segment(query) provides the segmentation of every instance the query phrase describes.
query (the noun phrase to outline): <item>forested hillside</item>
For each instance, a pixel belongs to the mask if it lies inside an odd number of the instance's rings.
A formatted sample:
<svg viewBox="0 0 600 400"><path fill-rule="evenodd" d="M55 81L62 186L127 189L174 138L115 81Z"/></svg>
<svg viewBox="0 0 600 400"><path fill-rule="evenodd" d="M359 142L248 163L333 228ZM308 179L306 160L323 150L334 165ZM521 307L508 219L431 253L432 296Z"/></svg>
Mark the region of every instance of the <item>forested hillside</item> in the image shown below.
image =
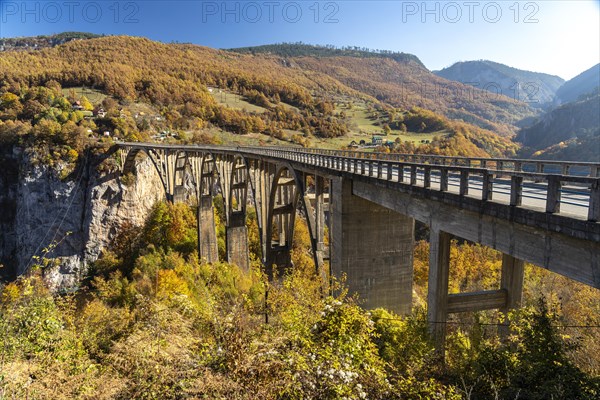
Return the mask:
<svg viewBox="0 0 600 400"><path fill-rule="evenodd" d="M443 114L451 118L465 121L507 136L514 132L514 125L523 118L534 114L530 107L524 103L502 95L494 95L471 86L441 78L427 70L416 57L400 53L370 52L348 49L331 49L302 45L275 45L240 49L242 53L252 52L258 54L263 53L286 57L286 63L293 67L320 72L332 77L352 88L368 94L384 102L400 108L421 107Z"/></svg>
<svg viewBox="0 0 600 400"><path fill-rule="evenodd" d="M55 107L43 99L33 100L23 97L31 88L52 87L57 90L84 86L116 99L121 109L135 103L146 103L156 108L170 129L190 132L215 127L238 134L255 132L281 138L289 131L296 136L296 142L304 144L312 137L338 137L347 134L351 128L351 121L338 105L364 104L381 114L401 114L417 106L452 119L462 120L460 128L445 131L442 136L449 138L462 134L470 144L463 149L452 150L469 154L471 148L479 149L473 155L514 155L509 141L497 135L511 136L518 119L532 114L526 105L507 98L490 98L488 93L437 77L426 70L414 56L392 54L380 57L352 56L306 56L287 58L274 54L244 54L215 50L192 45L163 44L141 38L123 37L104 37L87 40L78 40L33 52L13 51L3 52L0 60L1 92L11 98L0 105L3 121L18 120L36 125L41 119L40 114L47 107ZM258 106L263 112L225 106L217 102L211 87L239 95L250 104ZM136 121L120 121L130 127L127 139L146 138L155 134L144 125L136 127ZM498 148L480 143L490 143L505 142ZM466 89L471 95L463 95Z"/></svg>
<svg viewBox="0 0 600 400"><path fill-rule="evenodd" d="M334 46L324 46L310 45L299 43L283 43L279 44L265 45L260 46L229 49L231 51L242 53L255 54L273 54L286 57L342 57L365 58L386 58L405 63L414 63L424 68L424 66L417 56L411 54L381 50L375 50L353 46L338 48Z"/></svg>
<svg viewBox="0 0 600 400"><path fill-rule="evenodd" d="M562 105L544 115L539 122L529 128L521 130L515 140L522 142L524 146L520 153L525 157L536 157L547 159L600 162L600 93L597 92L579 100Z"/></svg>

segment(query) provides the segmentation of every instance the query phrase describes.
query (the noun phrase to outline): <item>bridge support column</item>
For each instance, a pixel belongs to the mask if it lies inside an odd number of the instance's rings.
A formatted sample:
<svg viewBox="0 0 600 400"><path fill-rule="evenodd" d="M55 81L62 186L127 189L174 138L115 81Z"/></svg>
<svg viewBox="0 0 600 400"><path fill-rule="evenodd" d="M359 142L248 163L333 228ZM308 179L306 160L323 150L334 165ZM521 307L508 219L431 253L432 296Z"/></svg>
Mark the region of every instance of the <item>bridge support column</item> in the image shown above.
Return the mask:
<svg viewBox="0 0 600 400"><path fill-rule="evenodd" d="M174 188L174 192L170 200L171 202L175 203L186 202L186 193L187 195L186 188L183 186L177 186ZM168 194L167 197L169 197Z"/></svg>
<svg viewBox="0 0 600 400"><path fill-rule="evenodd" d="M200 259L210 263L218 262L218 248L212 196L201 196L197 211L198 231L198 246Z"/></svg>
<svg viewBox="0 0 600 400"><path fill-rule="evenodd" d="M245 221L245 213L241 212L235 212L230 215L229 225L226 229L227 261L232 264L236 265L244 270L249 270L249 261L248 238L247 229Z"/></svg>
<svg viewBox="0 0 600 400"><path fill-rule="evenodd" d="M515 258L507 254L503 254L502 263L501 288L502 290L506 291L506 305L499 310L505 314L512 309L520 307L522 299L522 295L524 278L524 261ZM509 321L505 321L505 323L499 327L499 334L503 337L507 337L509 333Z"/></svg>
<svg viewBox="0 0 600 400"><path fill-rule="evenodd" d="M448 312L448 290L450 258L450 235L431 226L430 235L430 244L428 286L428 318L431 334L438 351L443 356L446 333L446 324Z"/></svg>
<svg viewBox="0 0 600 400"><path fill-rule="evenodd" d="M266 270L269 281L273 281L275 278L280 279L286 274L293 265L291 258L291 254L290 249L285 246L275 246L270 249L269 257L266 263L267 265Z"/></svg>
<svg viewBox="0 0 600 400"><path fill-rule="evenodd" d="M325 226L324 201L324 187L325 185L323 177L317 176L315 180L315 231L317 268L322 268L324 261L325 246L324 242Z"/></svg>
<svg viewBox="0 0 600 400"><path fill-rule="evenodd" d="M384 307L400 314L407 314L411 311L412 299L414 228L414 219L404 216L389 209L363 199L352 194L352 181L343 179L334 179L332 183L330 205L332 216L330 236L331 252L331 273L338 278L345 274L350 292L359 294L365 308Z"/></svg>

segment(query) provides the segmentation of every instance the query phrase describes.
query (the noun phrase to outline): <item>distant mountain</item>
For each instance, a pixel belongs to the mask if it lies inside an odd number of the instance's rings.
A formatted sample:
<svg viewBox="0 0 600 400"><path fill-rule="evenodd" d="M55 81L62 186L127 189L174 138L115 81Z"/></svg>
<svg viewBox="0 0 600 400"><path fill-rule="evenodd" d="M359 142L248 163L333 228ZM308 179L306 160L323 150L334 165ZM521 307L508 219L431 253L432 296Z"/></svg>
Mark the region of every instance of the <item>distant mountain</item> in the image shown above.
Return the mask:
<svg viewBox="0 0 600 400"><path fill-rule="evenodd" d="M565 103L577 100L580 96L594 92L600 85L600 64L598 64L593 67L585 71L579 75L563 84L556 93L556 96L559 103Z"/></svg>
<svg viewBox="0 0 600 400"><path fill-rule="evenodd" d="M451 66L442 70L433 72L437 75L447 79L464 83L495 93L500 93L512 98L523 101L534 107L541 107L553 101L556 91L565 81L557 76L541 73L527 71L514 68L495 62L484 60L476 61L458 62Z"/></svg>
<svg viewBox="0 0 600 400"><path fill-rule="evenodd" d="M597 91L578 101L564 104L545 114L536 124L520 131L515 139L524 146L520 153L524 157L532 156L537 158L579 161L589 161L600 162L600 93Z"/></svg>
<svg viewBox="0 0 600 400"><path fill-rule="evenodd" d="M27 37L7 38L0 38L0 51L19 50L37 50L45 48L57 46L69 42L73 40L77 40L97 38L102 36L97 34L78 32L65 32L59 34L44 36Z"/></svg>

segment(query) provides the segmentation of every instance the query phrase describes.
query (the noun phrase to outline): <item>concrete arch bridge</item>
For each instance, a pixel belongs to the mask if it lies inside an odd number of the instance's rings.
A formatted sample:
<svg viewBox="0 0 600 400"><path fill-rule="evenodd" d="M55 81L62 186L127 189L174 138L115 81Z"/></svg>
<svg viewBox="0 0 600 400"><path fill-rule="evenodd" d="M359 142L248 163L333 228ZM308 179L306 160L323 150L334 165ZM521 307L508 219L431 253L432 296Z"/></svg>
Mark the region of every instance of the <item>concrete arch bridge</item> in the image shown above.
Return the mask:
<svg viewBox="0 0 600 400"><path fill-rule="evenodd" d="M415 219L430 226L430 261L428 283L428 317L436 340L443 344L448 314L497 308L505 311L520 305L525 261L600 289L600 164L512 159L494 159L392 154L293 148L162 145L146 143L117 143L123 175L134 171L139 154L145 153L154 163L169 201L182 201L191 196L198 202L199 256L210 263L218 260L212 198L219 192L223 195L226 217L227 261L248 268L248 252L246 220L247 204L251 201L256 208L263 263L270 278L291 266L291 250L295 217L300 209L306 214L315 266L321 270L325 261L329 259L331 272L335 277L345 273L350 291L359 293L367 308L384 307L400 313L409 313L412 300L414 228ZM450 242L452 235L502 251L502 275L498 290L455 294L448 294ZM329 246L325 245L325 225L329 227Z"/></svg>

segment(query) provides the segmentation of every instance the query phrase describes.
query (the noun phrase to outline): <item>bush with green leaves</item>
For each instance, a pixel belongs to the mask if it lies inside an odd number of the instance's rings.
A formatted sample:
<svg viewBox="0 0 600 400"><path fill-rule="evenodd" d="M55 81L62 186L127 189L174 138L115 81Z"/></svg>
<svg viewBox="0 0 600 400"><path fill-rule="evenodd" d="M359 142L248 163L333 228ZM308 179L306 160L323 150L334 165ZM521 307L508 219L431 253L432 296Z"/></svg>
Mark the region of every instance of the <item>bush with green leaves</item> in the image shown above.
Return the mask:
<svg viewBox="0 0 600 400"><path fill-rule="evenodd" d="M463 392L467 398L478 399L496 398L503 399L523 398L528 399L597 399L600 394L600 378L587 375L573 363L569 357L569 353L578 346L576 342L560 334L559 329L560 318L555 309L549 307L544 299L540 299L536 307L528 307L513 311L509 315L512 331L507 341L501 341L496 337L486 338L481 336L481 330L476 327L467 332L458 330L449 337L448 354L448 375Z"/></svg>

